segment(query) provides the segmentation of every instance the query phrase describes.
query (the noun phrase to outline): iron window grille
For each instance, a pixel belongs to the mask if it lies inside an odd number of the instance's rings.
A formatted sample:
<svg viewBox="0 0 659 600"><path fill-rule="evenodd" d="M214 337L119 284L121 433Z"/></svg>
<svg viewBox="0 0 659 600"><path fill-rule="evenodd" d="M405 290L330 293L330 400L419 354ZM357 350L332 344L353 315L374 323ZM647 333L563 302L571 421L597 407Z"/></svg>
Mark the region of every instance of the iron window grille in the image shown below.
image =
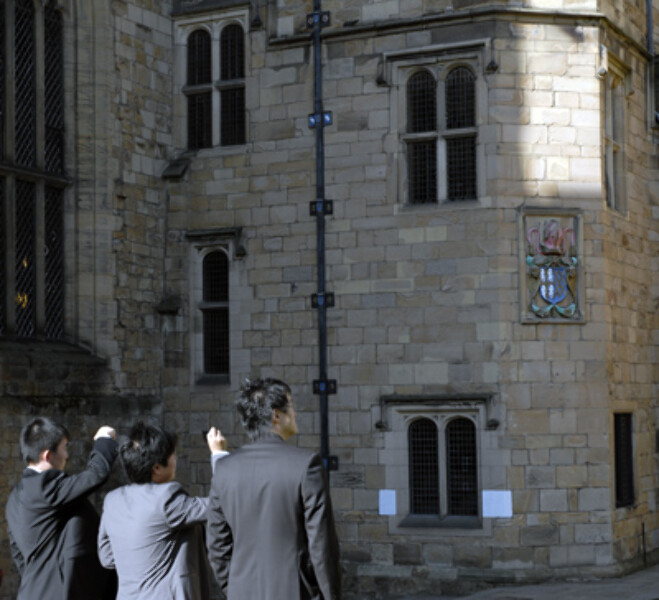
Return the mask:
<svg viewBox="0 0 659 600"><path fill-rule="evenodd" d="M633 422L632 413L616 413L614 416L614 450L615 472L615 495L617 508L632 506L635 501L634 478Z"/></svg>
<svg viewBox="0 0 659 600"><path fill-rule="evenodd" d="M478 517L478 471L476 429L474 422L465 417L456 417L444 423L443 428L438 428L435 422L428 418L420 418L413 421L408 428L409 507L411 515L435 516L443 518L450 517ZM440 442L445 446L442 454Z"/></svg>
<svg viewBox="0 0 659 600"><path fill-rule="evenodd" d="M187 82L188 90L187 94L188 112L188 148L193 149L206 148L212 146L212 87L211 64L211 36L206 30L195 30L189 35L187 45Z"/></svg>
<svg viewBox="0 0 659 600"><path fill-rule="evenodd" d="M211 375L220 375L229 376L230 368L229 317L229 262L227 253L222 250L215 250L206 255L203 260L203 301L201 307L203 322L204 373Z"/></svg>
<svg viewBox="0 0 659 600"><path fill-rule="evenodd" d="M67 183L64 160L64 88L63 31L62 16L55 1L16 0L0 2L0 129L2 133L0 151L0 335L18 338L59 340L65 336L63 191Z"/></svg>
<svg viewBox="0 0 659 600"><path fill-rule="evenodd" d="M438 441L437 427L433 421L426 418L415 420L408 428L410 509L410 514L439 514L439 486Z"/></svg>
<svg viewBox="0 0 659 600"><path fill-rule="evenodd" d="M408 188L408 203L413 204L435 203L441 200L454 201L473 200L477 198L477 164L476 153L477 131L476 108L476 79L472 70L464 65L451 68L443 81L437 81L429 70L424 69L416 72L409 77L406 86L407 124L404 139L406 145ZM438 98L442 102L441 113L438 109Z"/></svg>
<svg viewBox="0 0 659 600"><path fill-rule="evenodd" d="M244 33L242 27L237 24L228 24L222 31L220 41L220 94L221 116L221 146L227 146L245 144L245 72Z"/></svg>
<svg viewBox="0 0 659 600"><path fill-rule="evenodd" d="M478 516L478 489L476 443L476 430L472 421L462 417L454 419L447 424L445 435L446 444L447 494L447 514L451 515L472 516Z"/></svg>
<svg viewBox="0 0 659 600"><path fill-rule="evenodd" d="M186 85L183 90L187 99L187 107L188 147L193 150L211 147L218 143L222 146L230 146L244 144L246 139L245 84L245 37L243 27L231 22L220 31L219 44L215 45L210 33L204 29L196 29L187 37L187 70ZM214 137L214 127L219 128L219 137ZM220 79L213 85L213 72Z"/></svg>

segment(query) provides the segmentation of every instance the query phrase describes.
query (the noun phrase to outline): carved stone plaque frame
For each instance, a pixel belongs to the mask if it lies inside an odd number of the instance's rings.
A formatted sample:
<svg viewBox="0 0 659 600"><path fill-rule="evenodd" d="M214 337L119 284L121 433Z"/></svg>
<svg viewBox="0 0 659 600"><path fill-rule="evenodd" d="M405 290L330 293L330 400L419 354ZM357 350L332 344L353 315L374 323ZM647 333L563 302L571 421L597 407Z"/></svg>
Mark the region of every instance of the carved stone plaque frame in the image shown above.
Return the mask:
<svg viewBox="0 0 659 600"><path fill-rule="evenodd" d="M567 209L524 207L520 210L519 227L520 271L520 297L521 317L522 323L584 323L584 291L582 213L577 209Z"/></svg>

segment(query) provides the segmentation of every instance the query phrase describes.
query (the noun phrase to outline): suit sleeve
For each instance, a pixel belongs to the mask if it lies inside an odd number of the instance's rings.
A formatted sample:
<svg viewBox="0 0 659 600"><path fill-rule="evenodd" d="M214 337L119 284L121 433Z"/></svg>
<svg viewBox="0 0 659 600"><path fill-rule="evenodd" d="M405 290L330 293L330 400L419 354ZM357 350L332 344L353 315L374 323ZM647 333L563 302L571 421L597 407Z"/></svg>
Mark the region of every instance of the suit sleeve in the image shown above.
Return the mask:
<svg viewBox="0 0 659 600"><path fill-rule="evenodd" d="M57 506L72 502L87 495L103 484L109 477L113 463L117 453L117 445L115 441L109 438L99 438L95 443L85 470L76 475L68 475L55 469L46 472L43 492L45 498L50 505Z"/></svg>
<svg viewBox="0 0 659 600"><path fill-rule="evenodd" d="M103 510L99 527L97 549L98 547L98 556L102 566L108 569L115 569L115 564L111 541L106 528L106 511Z"/></svg>
<svg viewBox="0 0 659 600"><path fill-rule="evenodd" d="M339 546L335 528L330 496L325 470L318 455L314 454L309 463L302 484L302 496L304 507L304 515L308 544L309 556L324 600L338 600L341 596L341 578L339 554Z"/></svg>
<svg viewBox="0 0 659 600"><path fill-rule="evenodd" d="M20 575L21 575L22 577L25 565L25 560L23 555L15 541L8 527L8 534L11 554L14 562Z"/></svg>
<svg viewBox="0 0 659 600"><path fill-rule="evenodd" d="M178 483L172 483L172 493L165 500L163 509L167 523L171 529L178 529L196 523L205 523L207 514L208 499L199 497L190 497Z"/></svg>
<svg viewBox="0 0 659 600"><path fill-rule="evenodd" d="M219 478L216 473L213 477L209 499L207 518L207 535L208 557L214 575L225 599L227 594L229 571L233 548L233 539L231 530L227 522L221 507L218 494Z"/></svg>

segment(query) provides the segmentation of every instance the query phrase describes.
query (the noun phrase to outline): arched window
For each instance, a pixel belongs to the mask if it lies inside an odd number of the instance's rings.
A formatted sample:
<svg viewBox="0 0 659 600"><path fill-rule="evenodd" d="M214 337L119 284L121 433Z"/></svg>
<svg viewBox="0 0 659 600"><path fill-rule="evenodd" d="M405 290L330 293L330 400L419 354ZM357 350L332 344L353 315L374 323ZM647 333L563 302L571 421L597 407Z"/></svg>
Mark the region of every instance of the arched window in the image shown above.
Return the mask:
<svg viewBox="0 0 659 600"><path fill-rule="evenodd" d="M193 149L212 147L212 87L211 64L211 36L207 31L199 29L192 32L189 36L187 42L187 83L188 89L187 93L188 113L188 148Z"/></svg>
<svg viewBox="0 0 659 600"><path fill-rule="evenodd" d="M227 254L222 250L215 250L206 255L203 260L203 292L201 308L203 314L204 362L204 373L214 375L229 375L229 358L230 354L229 335L229 263Z"/></svg>
<svg viewBox="0 0 659 600"><path fill-rule="evenodd" d="M474 423L468 418L460 417L452 420L447 424L445 432L446 448L447 502L447 515L473 516L478 515L478 493L477 470L476 431Z"/></svg>
<svg viewBox="0 0 659 600"><path fill-rule="evenodd" d="M242 27L237 24L228 24L222 31L220 41L220 81L221 95L220 99L221 109L221 145L225 146L236 145L245 143L245 67L244 34Z"/></svg>
<svg viewBox="0 0 659 600"><path fill-rule="evenodd" d="M16 0L0 3L0 154L4 167L0 182L0 335L24 338L62 339L64 335L64 256L63 191L68 182L65 176L63 27L61 14L55 1ZM30 169L30 177L25 177L25 167ZM44 94L37 94L37 88L42 89ZM8 46L13 51L5 55Z"/></svg>
<svg viewBox="0 0 659 600"><path fill-rule="evenodd" d="M439 473L438 434L437 427L431 419L421 418L412 422L408 429L410 510L410 514L438 515L440 511L439 494Z"/></svg>
<svg viewBox="0 0 659 600"><path fill-rule="evenodd" d="M436 81L428 71L418 71L410 77L407 83L407 130L409 134L431 133L427 135L411 137L407 140L409 201L414 204L437 202L437 140Z"/></svg>
<svg viewBox="0 0 659 600"><path fill-rule="evenodd" d="M466 67L456 67L450 71L446 79L445 90L447 171L447 196L450 201L476 199L476 133L474 129L476 124L475 113L475 77L471 70Z"/></svg>

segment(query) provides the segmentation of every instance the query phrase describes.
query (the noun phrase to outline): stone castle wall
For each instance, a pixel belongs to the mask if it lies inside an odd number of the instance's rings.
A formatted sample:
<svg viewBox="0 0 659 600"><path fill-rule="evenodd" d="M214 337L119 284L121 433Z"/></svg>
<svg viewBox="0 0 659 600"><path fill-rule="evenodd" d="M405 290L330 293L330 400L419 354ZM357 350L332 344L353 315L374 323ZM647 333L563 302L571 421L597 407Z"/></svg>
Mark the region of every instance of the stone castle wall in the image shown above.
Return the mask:
<svg viewBox="0 0 659 600"><path fill-rule="evenodd" d="M334 214L326 219L327 281L337 305L329 310L329 377L337 379L338 393L330 397L330 446L340 465L330 476L348 588L371 592L457 591L494 581L612 573L641 564L659 545L655 510L656 284L656 157L646 118L642 7L605 5L604 15L627 14L617 30L591 14L519 14L524 7L488 14L453 4L454 14L433 3L327 3L333 19L323 44L323 108L333 111L334 123L325 130L326 198L334 200ZM302 447L319 448L320 418L310 382L317 377L316 316L309 299L316 290L316 229L308 208L315 195L315 136L306 123L313 106L313 60L303 21L312 3L271 2L262 15L265 25L247 33L247 145L198 151L180 179L162 179L163 169L184 152L185 115L172 97L179 63L170 3L144 1L75 5L80 52L68 58L80 67L73 83L78 114L67 232L77 270L67 271L71 343L91 349L84 355L54 353L3 361L3 422L11 423L0 444L8 465L0 484L2 500L20 472L15 436L30 414L43 411L63 419L81 441L91 437L98 421L112 420L125 430L137 416L159 420L180 435L179 479L193 493L207 493L209 472L201 431L218 424L235 447L245 442L232 405L241 377L256 374L283 377L295 390ZM406 504L405 430L395 430L394 404L382 398L487 397L479 415L480 488L511 491L513 518L484 520L481 529L406 529L377 510L380 489L395 489L399 507ZM475 46L461 58L477 65L479 130L479 201L466 204L406 207L400 133L405 99L398 68L414 50L431 55L469 41ZM532 319L526 310L526 220L553 218L577 222L581 319L560 323ZM199 378L199 246L190 232L241 227L242 258L236 237L225 241L230 253L231 383L210 385ZM629 69L626 212L606 209L602 160L602 80L597 77L603 44ZM612 431L614 411L634 412L636 504L631 508L615 509ZM10 597L17 585L5 544L0 544L0 567L5 575L0 597ZM595 11L586 3L566 8Z"/></svg>

